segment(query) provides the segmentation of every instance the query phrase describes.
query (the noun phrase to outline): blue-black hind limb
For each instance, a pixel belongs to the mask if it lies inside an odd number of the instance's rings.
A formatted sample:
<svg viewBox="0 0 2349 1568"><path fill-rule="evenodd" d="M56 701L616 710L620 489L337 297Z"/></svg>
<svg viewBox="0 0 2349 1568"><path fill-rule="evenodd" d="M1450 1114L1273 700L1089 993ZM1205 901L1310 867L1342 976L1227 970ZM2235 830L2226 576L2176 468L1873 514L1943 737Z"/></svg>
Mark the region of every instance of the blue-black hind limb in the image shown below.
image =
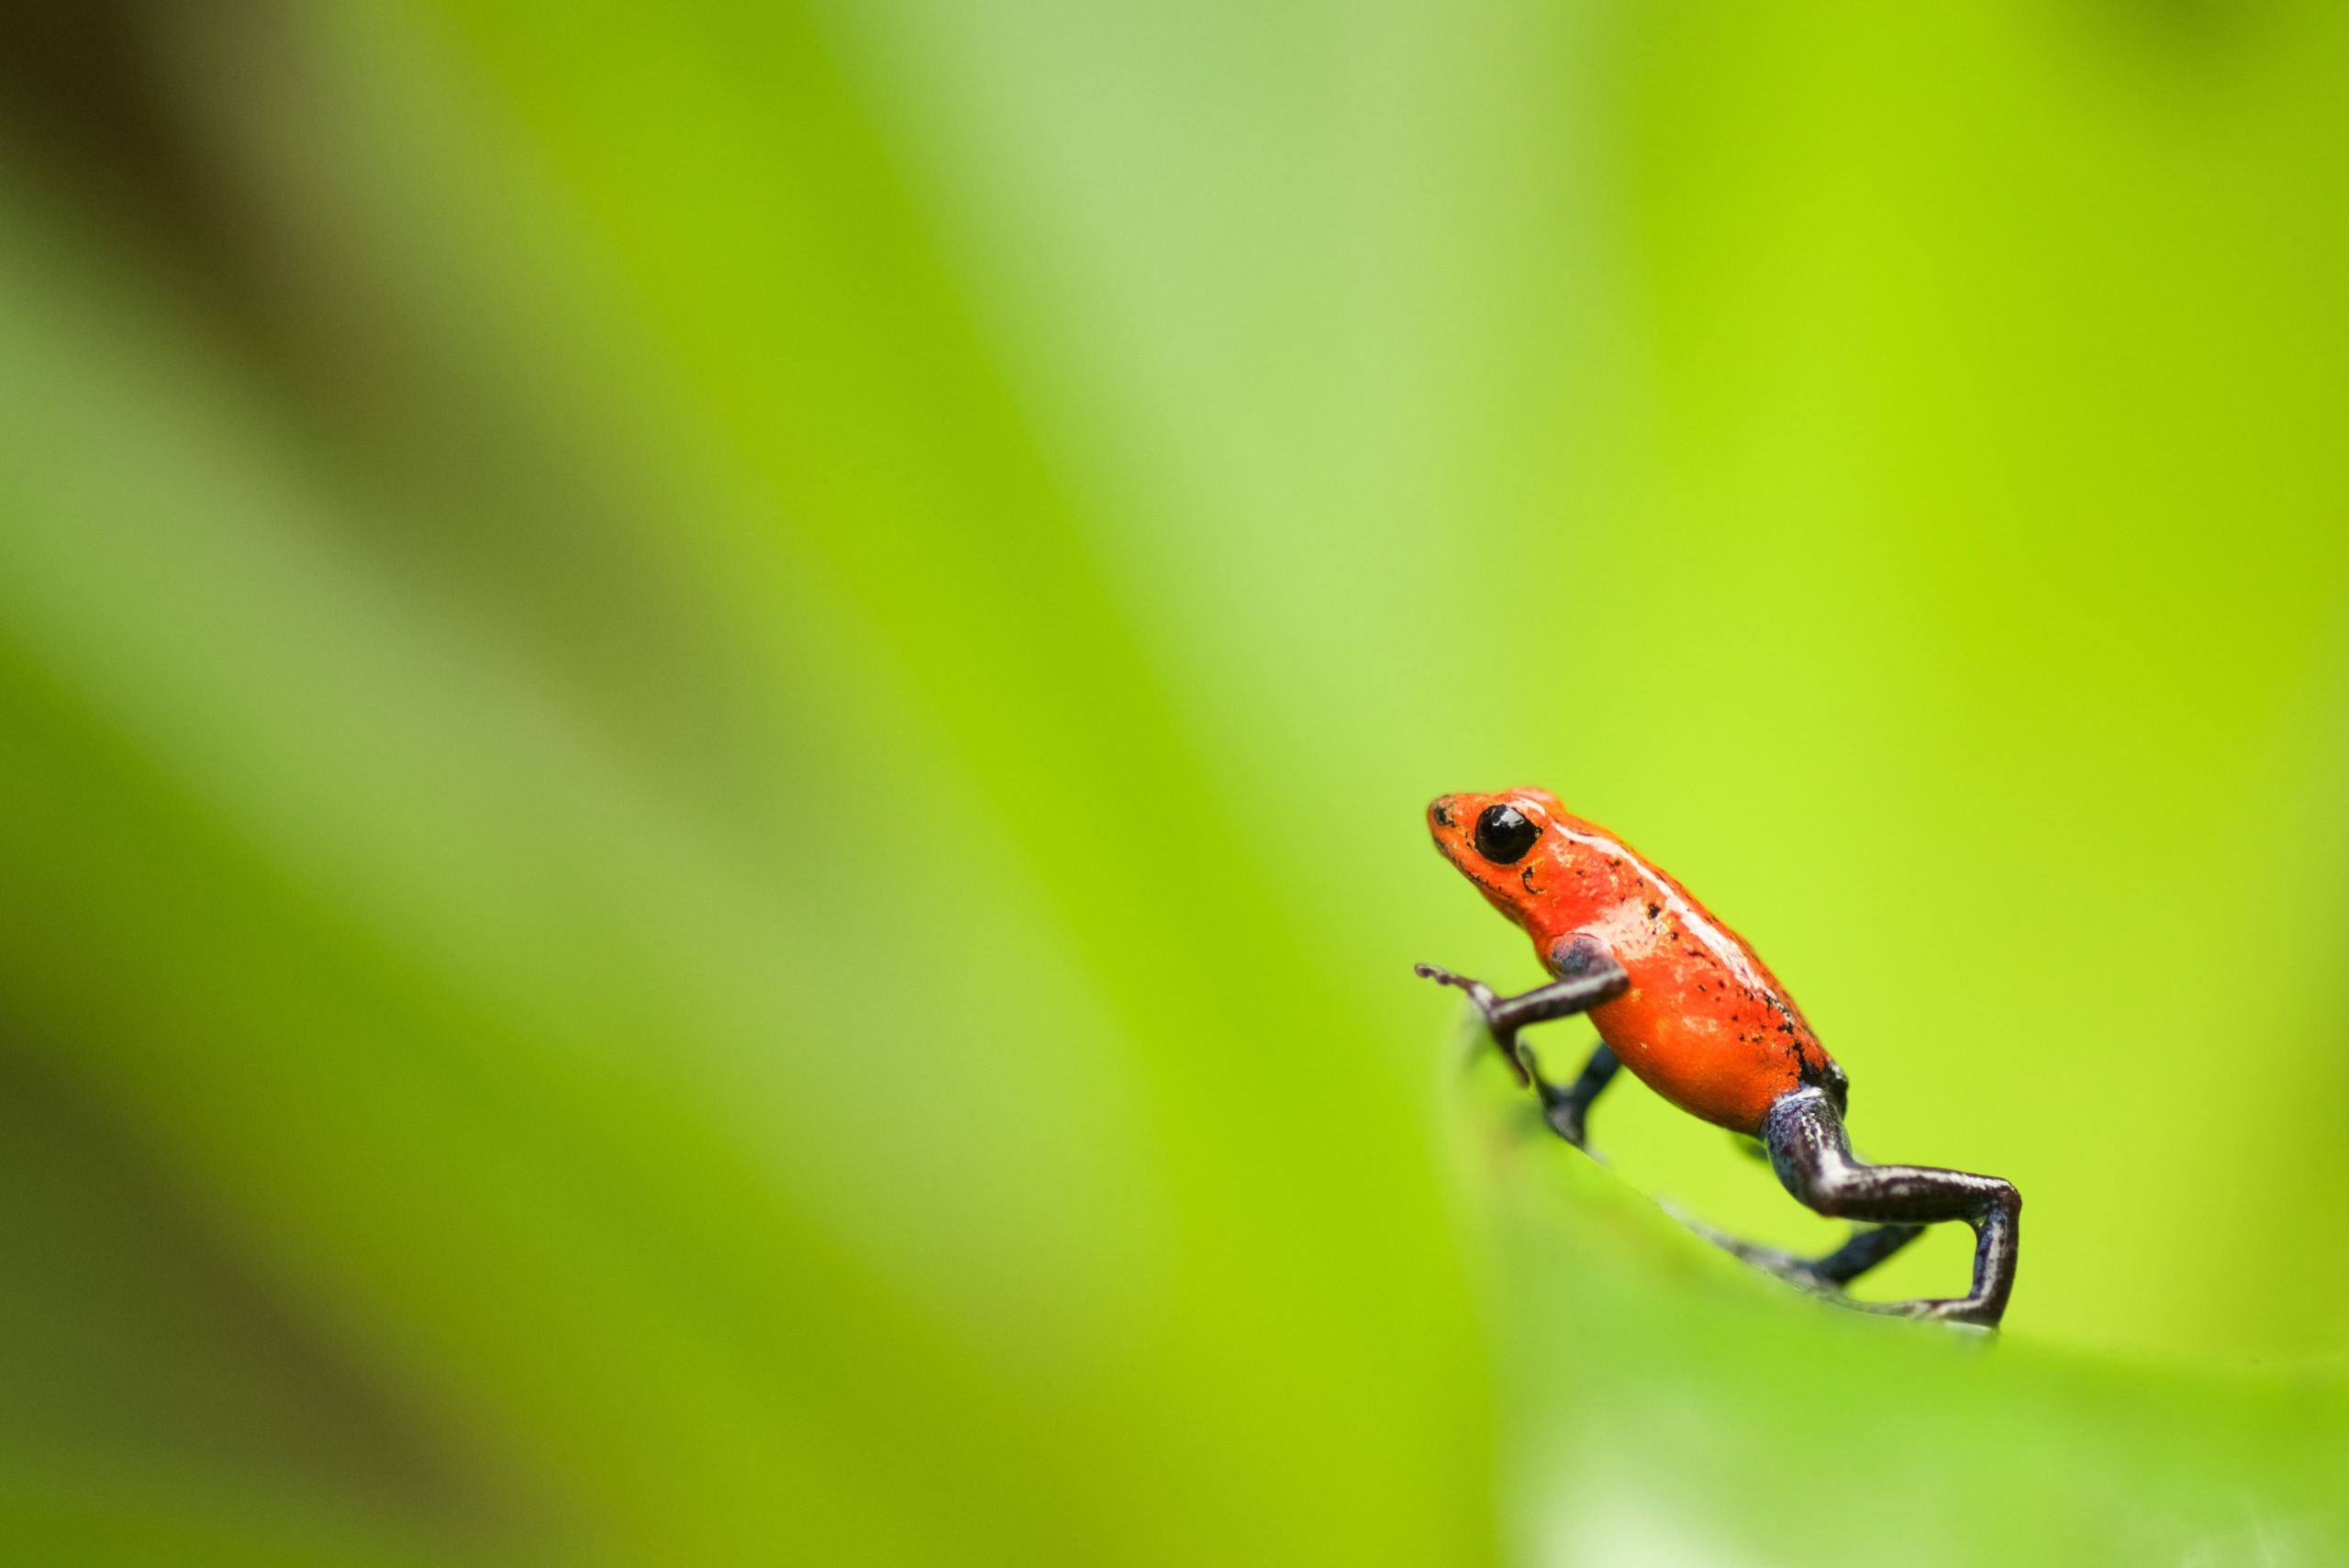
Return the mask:
<svg viewBox="0 0 2349 1568"><path fill-rule="evenodd" d="M1823 1283L1842 1287L1891 1257L1924 1233L1927 1226L1911 1224L1887 1224L1858 1229L1843 1245L1806 1265L1809 1273Z"/></svg>
<svg viewBox="0 0 2349 1568"><path fill-rule="evenodd" d="M1932 1167L1868 1164L1853 1156L1839 1105L1822 1089L1806 1086L1783 1095L1765 1112L1760 1130L1775 1172L1792 1196L1822 1216L1875 1223L1882 1229L1859 1233L1842 1248L1807 1268L1821 1283L1840 1286L1907 1244L1924 1226L1955 1220L1966 1222L1976 1238L1971 1287L1965 1296L1883 1303L1849 1303L1866 1310L1996 1329L2005 1313L2012 1290L2018 1261L2021 1195L2013 1184L2000 1178Z"/></svg>
<svg viewBox="0 0 2349 1568"><path fill-rule="evenodd" d="M2014 1184L1996 1177L1931 1167L1868 1164L1853 1155L1842 1118L1846 1094L1842 1073L1830 1066L1823 1077L1784 1095L1765 1113L1758 1133L1775 1173L1792 1196L1819 1214L1857 1221L1860 1227L1840 1248L1811 1260L1692 1227L1738 1257L1862 1310L1996 1329L2011 1296L2018 1260L2021 1197ZM1577 951L1560 955L1563 967L1583 971L1512 997L1501 997L1485 984L1428 963L1414 965L1418 975L1463 990L1477 1007L1496 1046L1520 1083L1535 1089L1550 1128L1564 1141L1585 1148L1589 1106L1620 1071L1620 1060L1602 1041L1573 1084L1562 1086L1545 1078L1519 1032L1531 1025L1586 1012L1629 990L1629 976L1611 958ZM1880 1303L1851 1301L1842 1289L1915 1240L1928 1226L1954 1220L1968 1223L1977 1238L1971 1286L1965 1296Z"/></svg>

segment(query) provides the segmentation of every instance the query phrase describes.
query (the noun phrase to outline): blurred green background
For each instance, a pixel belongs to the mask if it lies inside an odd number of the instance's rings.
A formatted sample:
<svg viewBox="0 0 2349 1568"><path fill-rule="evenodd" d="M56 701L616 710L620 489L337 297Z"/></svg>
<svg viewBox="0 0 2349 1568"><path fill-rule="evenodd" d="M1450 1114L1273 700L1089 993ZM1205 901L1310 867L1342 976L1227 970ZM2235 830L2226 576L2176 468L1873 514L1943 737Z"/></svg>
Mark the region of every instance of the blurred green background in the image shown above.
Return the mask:
<svg viewBox="0 0 2349 1568"><path fill-rule="evenodd" d="M2344 1561L2349 1431L2349 17L2288 0L2075 0L1972 6L818 0L803 4L10 0L0 6L0 1556L30 1562L2286 1563ZM1710 1253L1642 1195L1788 1245L1833 1240L1723 1138L1626 1084L1593 1117L1605 1170L1541 1140L1414 959L1530 983L1532 955L1426 848L1428 795L1541 783L1667 864L1767 954L1851 1073L1864 1150L2010 1176L2030 1200L2020 1292L1997 1346L1815 1307ZM1963 1232L1912 1249L1872 1291L1945 1293L1965 1276Z"/></svg>

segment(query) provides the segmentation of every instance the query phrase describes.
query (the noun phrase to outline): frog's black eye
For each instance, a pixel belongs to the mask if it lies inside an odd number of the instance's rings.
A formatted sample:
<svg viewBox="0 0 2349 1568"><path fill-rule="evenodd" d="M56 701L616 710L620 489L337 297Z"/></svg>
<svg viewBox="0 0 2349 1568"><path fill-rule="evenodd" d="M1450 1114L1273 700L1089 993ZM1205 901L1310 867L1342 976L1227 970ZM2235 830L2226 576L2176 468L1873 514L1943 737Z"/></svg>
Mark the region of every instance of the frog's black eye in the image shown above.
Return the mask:
<svg viewBox="0 0 2349 1568"><path fill-rule="evenodd" d="M1502 803L1488 806L1477 818L1473 840L1478 854L1497 864L1511 864L1523 858L1541 836L1542 827L1516 808Z"/></svg>

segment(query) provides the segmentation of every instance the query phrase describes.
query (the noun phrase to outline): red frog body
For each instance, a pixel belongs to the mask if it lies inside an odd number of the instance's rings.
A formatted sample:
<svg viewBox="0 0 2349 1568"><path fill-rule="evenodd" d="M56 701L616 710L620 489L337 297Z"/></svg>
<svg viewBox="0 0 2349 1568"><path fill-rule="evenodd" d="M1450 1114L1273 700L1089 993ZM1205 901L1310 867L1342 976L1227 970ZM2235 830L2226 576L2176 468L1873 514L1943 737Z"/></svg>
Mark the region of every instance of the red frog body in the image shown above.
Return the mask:
<svg viewBox="0 0 2349 1568"><path fill-rule="evenodd" d="M1587 1014L1621 1064L1669 1102L1709 1122L1750 1136L1776 1100L1801 1085L1820 1086L1842 1101L1844 1078L1785 988L1748 944L1677 882L1608 830L1569 813L1547 791L1520 789L1441 796L1428 809L1430 829L1441 851L1508 917L1528 933L1545 969L1564 979L1594 945L1629 974L1629 990L1589 1009ZM1481 817L1496 805L1511 808L1540 830L1528 853L1512 864L1497 864L1477 852L1472 837Z"/></svg>

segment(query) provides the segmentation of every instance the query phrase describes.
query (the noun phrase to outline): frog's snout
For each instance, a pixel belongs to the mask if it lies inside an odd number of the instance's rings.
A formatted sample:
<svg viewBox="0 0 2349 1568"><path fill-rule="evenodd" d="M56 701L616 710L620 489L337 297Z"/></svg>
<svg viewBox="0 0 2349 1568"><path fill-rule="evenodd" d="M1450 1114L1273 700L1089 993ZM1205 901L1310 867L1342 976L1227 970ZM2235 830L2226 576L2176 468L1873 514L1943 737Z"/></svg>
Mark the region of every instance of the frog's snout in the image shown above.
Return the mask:
<svg viewBox="0 0 2349 1568"><path fill-rule="evenodd" d="M1430 804L1427 813L1431 830L1442 830L1453 828L1455 821L1454 803L1458 796L1447 795L1438 797Z"/></svg>

